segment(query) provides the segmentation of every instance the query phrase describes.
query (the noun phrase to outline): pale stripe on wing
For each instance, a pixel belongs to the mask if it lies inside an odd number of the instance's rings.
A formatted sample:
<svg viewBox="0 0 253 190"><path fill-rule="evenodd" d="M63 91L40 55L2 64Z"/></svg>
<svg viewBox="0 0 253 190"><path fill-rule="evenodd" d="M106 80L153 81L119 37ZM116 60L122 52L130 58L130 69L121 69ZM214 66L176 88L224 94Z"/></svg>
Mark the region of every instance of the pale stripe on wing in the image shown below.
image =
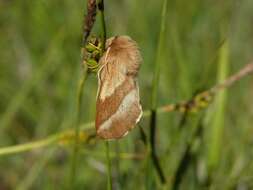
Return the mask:
<svg viewBox="0 0 253 190"><path fill-rule="evenodd" d="M104 130L108 130L110 127L114 127L112 125L113 120L120 118L125 114L130 111L132 105L138 101L139 101L137 91L136 89L133 89L125 96L118 109L114 114L99 127L98 132L100 132ZM126 117L125 119L127 119ZM122 122L124 122L123 120ZM138 118L139 120L139 117Z"/></svg>

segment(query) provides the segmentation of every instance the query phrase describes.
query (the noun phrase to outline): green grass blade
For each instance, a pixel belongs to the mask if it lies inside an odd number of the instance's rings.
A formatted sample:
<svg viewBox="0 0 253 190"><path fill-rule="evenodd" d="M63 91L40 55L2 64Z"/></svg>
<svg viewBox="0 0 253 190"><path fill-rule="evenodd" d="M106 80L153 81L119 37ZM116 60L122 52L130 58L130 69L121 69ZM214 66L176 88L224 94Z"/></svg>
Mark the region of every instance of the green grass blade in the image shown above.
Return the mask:
<svg viewBox="0 0 253 190"><path fill-rule="evenodd" d="M165 185L166 181L164 173L159 162L159 160L156 153L156 147L155 145L156 141L155 136L156 138L157 112L157 106L158 102L157 101L159 90L160 69L162 62L162 56L164 52L164 47L166 36L166 26L168 7L168 0L164 0L163 3L161 19L160 31L158 39L158 45L156 55L156 59L154 67L154 72L152 84L151 110L150 129L150 156L153 163L154 168L155 168L158 175L161 183ZM149 174L148 177L152 178L150 174L151 172L152 171L148 171L147 174ZM147 179L151 182L153 180L149 179ZM150 164L149 160L147 163ZM147 167L148 169L149 170L149 167Z"/></svg>
<svg viewBox="0 0 253 190"><path fill-rule="evenodd" d="M44 168L53 154L56 150L55 148L50 148L44 152L42 157L35 163L34 162L34 166L32 166L27 175L21 180L20 184L18 184L16 189L19 190L24 190L31 189L31 187L34 182L38 177L41 172Z"/></svg>
<svg viewBox="0 0 253 190"><path fill-rule="evenodd" d="M215 99L213 108L211 117L211 121L210 129L211 127L210 139L210 143L208 155L208 166L210 170L211 171L217 167L220 159L221 153L222 143L222 139L225 122L225 109L227 98L227 94L226 90L223 91L219 93L218 93ZM219 83L223 82L226 78L228 74L229 64L229 46L228 42L225 42L222 48L220 49L219 62L218 68L217 83Z"/></svg>

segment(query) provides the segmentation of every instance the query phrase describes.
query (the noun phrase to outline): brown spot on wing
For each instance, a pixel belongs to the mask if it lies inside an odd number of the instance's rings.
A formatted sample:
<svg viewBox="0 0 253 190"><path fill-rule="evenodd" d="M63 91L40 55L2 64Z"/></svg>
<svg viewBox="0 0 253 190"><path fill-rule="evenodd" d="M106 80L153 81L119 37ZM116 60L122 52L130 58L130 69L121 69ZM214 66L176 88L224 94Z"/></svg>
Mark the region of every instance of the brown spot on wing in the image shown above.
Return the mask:
<svg viewBox="0 0 253 190"><path fill-rule="evenodd" d="M135 88L135 86L134 81L127 77L126 76L126 80L118 87L117 87L112 95L106 98L103 101L99 98L100 94L98 96L96 107L96 129L105 121L118 110L118 108L124 98L131 90ZM103 85L103 81L101 81L101 88Z"/></svg>
<svg viewBox="0 0 253 190"><path fill-rule="evenodd" d="M98 129L97 131L99 136L105 139L115 139L120 138L122 137L136 125L136 122L140 116L141 112L142 112L141 107L139 103L139 99L136 99L127 112L123 112L125 113L117 116L118 117L108 118L111 120L111 124L109 128L101 130Z"/></svg>

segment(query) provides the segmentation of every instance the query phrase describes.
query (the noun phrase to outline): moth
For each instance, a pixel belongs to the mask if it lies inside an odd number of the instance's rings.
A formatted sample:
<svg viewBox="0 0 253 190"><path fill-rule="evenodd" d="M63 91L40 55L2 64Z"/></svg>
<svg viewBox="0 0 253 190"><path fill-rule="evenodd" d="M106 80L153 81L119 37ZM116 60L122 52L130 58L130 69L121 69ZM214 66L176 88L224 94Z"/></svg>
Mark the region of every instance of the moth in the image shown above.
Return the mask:
<svg viewBox="0 0 253 190"><path fill-rule="evenodd" d="M100 67L98 71L98 88L96 106L96 119L95 123L97 135L104 139L117 139L126 135L139 121L142 115L142 108L140 103L139 90L137 79L138 73L142 60L140 52L136 42L127 36L117 36L108 39L106 42L106 49L99 61Z"/></svg>

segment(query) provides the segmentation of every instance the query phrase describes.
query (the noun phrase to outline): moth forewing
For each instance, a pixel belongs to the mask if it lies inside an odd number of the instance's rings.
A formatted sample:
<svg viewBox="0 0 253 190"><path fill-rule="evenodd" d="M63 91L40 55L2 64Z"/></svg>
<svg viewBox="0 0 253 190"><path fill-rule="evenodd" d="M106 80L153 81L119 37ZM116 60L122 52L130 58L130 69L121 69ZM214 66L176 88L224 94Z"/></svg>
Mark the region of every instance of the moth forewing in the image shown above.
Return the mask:
<svg viewBox="0 0 253 190"><path fill-rule="evenodd" d="M105 139L115 139L120 138L127 134L136 124L139 121L142 114L142 109L140 104L139 91L137 80L137 76L141 61L141 56L136 43L128 36L117 36L107 40L106 47L106 51L98 63L101 67L98 72L98 78L99 82L97 98L96 113L96 129L99 136Z"/></svg>

